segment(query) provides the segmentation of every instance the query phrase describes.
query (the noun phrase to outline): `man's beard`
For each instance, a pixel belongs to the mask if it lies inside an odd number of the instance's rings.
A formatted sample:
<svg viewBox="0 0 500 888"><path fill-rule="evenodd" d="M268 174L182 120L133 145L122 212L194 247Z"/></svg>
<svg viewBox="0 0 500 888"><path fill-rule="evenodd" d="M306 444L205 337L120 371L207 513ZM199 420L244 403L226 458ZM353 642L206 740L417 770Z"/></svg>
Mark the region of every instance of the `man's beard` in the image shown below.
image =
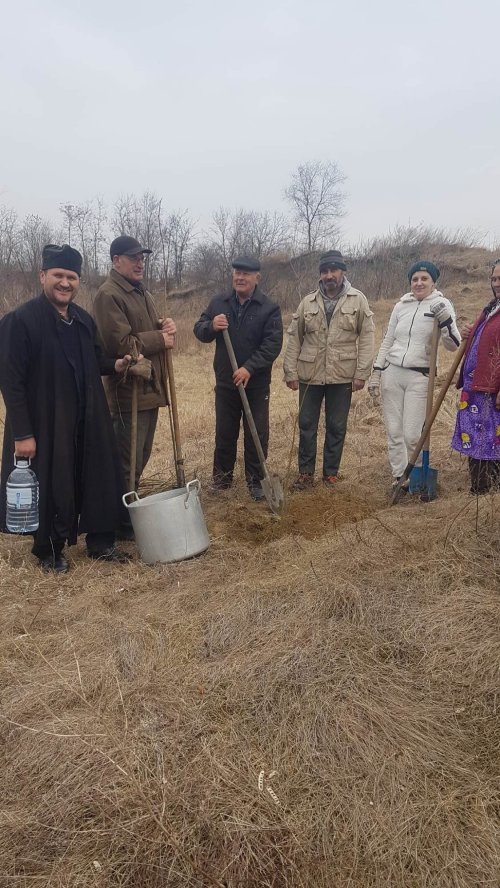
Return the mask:
<svg viewBox="0 0 500 888"><path fill-rule="evenodd" d="M339 294L341 290L343 285L343 281L333 284L332 283L324 285L325 292L328 297L333 298Z"/></svg>

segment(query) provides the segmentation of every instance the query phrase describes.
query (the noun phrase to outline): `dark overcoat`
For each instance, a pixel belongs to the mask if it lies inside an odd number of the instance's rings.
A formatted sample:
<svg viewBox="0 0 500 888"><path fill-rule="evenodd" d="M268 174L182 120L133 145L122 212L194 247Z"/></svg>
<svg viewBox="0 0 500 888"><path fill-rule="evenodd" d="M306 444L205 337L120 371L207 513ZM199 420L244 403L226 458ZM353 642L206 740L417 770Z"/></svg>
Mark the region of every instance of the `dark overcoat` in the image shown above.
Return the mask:
<svg viewBox="0 0 500 888"><path fill-rule="evenodd" d="M78 326L82 363L80 373L64 351L60 317L43 293L5 316L0 322L0 386L6 407L1 474L0 509L0 529L5 530L6 481L13 468L14 440L34 436L38 450L32 464L40 485L38 538L45 541L55 534L74 545L78 532L111 532L123 518L121 500L123 486L120 464L101 376L114 372L114 359L105 357L97 338L95 323L87 312L71 303L68 314ZM83 386L82 397L78 396L78 379ZM77 459L77 433L79 446Z"/></svg>

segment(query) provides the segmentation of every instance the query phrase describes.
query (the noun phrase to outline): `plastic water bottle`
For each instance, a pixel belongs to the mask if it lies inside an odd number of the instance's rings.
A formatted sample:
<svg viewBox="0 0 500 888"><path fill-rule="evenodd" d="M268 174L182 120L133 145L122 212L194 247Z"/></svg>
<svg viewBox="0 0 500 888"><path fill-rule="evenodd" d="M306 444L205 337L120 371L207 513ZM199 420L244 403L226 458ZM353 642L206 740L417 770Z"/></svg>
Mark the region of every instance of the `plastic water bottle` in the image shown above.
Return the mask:
<svg viewBox="0 0 500 888"><path fill-rule="evenodd" d="M27 533L32 533L38 529L39 523L39 483L34 472L30 467L30 458L14 458L15 467L8 477L6 488L7 499L6 518L6 525L9 532L22 534Z"/></svg>

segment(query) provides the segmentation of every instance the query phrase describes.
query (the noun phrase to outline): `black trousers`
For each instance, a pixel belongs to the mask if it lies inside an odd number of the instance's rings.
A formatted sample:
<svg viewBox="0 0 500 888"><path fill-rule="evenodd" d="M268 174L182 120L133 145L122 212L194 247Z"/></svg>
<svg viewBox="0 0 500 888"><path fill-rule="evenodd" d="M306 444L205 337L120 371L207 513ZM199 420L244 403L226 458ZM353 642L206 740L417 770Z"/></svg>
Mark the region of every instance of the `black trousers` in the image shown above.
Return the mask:
<svg viewBox="0 0 500 888"><path fill-rule="evenodd" d="M48 540L39 538L38 534L34 533L34 542L31 553L41 559L52 555L56 557L62 553L66 540L57 536L51 536ZM87 551L91 554L97 554L103 552L105 549L113 547L115 539L115 531L108 532L87 533L86 538Z"/></svg>
<svg viewBox="0 0 500 888"><path fill-rule="evenodd" d="M215 445L213 468L213 480L215 487L228 488L232 484L237 452L237 444L242 416L243 417L245 477L249 487L257 486L263 476L258 457L246 418L238 388L215 387L215 404L216 422ZM269 387L245 390L264 454L267 458L269 435Z"/></svg>
<svg viewBox="0 0 500 888"><path fill-rule="evenodd" d="M488 492L493 488L500 486L500 460L483 460L472 458L468 459L471 485L470 492L473 494L483 494Z"/></svg>
<svg viewBox="0 0 500 888"><path fill-rule="evenodd" d="M323 453L323 476L330 476L338 474L347 427L348 416L352 395L352 384L310 385L300 383L299 392L299 427L300 431L299 446L299 473L314 474L316 459L318 425L323 401L325 401L325 423L326 429Z"/></svg>

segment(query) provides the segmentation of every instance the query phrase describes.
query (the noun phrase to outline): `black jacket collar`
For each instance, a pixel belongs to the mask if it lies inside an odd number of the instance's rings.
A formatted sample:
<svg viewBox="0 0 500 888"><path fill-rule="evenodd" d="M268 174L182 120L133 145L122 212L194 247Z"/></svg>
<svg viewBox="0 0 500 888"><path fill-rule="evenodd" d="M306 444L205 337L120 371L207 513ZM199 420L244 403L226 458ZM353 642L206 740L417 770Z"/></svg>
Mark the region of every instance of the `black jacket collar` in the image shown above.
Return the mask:
<svg viewBox="0 0 500 888"><path fill-rule="evenodd" d="M262 290L257 286L254 291L251 297L251 300L256 302L262 304L266 297ZM225 301L229 301L237 297L236 296L234 289L232 291L224 296Z"/></svg>

